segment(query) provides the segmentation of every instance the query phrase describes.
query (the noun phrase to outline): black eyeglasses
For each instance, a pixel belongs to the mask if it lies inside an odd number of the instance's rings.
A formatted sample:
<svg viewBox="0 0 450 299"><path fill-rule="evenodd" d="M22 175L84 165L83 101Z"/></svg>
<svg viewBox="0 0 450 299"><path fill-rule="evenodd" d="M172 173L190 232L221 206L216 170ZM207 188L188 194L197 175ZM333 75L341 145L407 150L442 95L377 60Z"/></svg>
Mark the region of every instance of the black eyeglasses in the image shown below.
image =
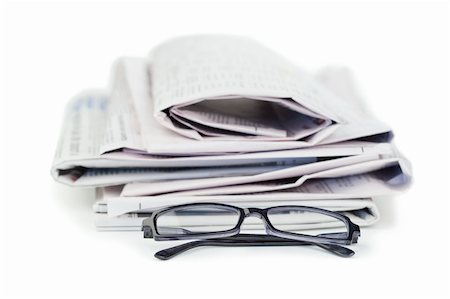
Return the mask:
<svg viewBox="0 0 450 299"><path fill-rule="evenodd" d="M317 208L302 206L277 206L264 209L252 208L242 208L224 204L212 203L192 203L165 208L153 213L151 217L144 220L142 226L145 238L153 238L157 241L168 240L179 240L198 239L196 241L173 247L156 253L155 257L165 260L187 250L201 246L282 246L315 245L340 256L347 257L354 255L354 251L339 245L348 245L356 243L360 233L359 226L355 224L347 217L339 213ZM247 216L254 216L262 220L267 235L251 234L239 234L244 220ZM260 223L250 222L243 227L249 229L256 228ZM327 229L333 232L314 234L316 228Z"/></svg>

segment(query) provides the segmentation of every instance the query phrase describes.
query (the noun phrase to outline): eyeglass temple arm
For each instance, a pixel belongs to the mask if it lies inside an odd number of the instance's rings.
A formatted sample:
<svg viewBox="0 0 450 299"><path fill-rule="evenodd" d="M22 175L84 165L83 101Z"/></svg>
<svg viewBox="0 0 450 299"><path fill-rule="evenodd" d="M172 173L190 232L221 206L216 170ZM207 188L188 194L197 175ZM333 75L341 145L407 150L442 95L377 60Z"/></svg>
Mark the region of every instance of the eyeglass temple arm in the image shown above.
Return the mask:
<svg viewBox="0 0 450 299"><path fill-rule="evenodd" d="M158 228L159 233L169 234L173 234L186 235L193 233L192 231L183 228L167 227L162 227ZM143 225L142 230L144 233L144 238L153 238L153 234L152 229L148 226L144 226Z"/></svg>
<svg viewBox="0 0 450 299"><path fill-rule="evenodd" d="M208 246L222 246L226 247L228 246L232 247L247 246L290 246L311 245L315 245L341 257L350 257L354 255L354 251L342 246L333 244L325 244L301 241L291 240L269 235L240 234L235 236L223 238L201 240L190 242L159 251L155 255L155 257L161 260L167 260L183 252L197 247Z"/></svg>
<svg viewBox="0 0 450 299"><path fill-rule="evenodd" d="M348 234L347 232L344 232L340 233L325 233L317 235L317 237L337 238L347 238ZM355 231L357 232L354 232L351 241L351 243L357 243L358 237L360 236L360 232L359 231Z"/></svg>

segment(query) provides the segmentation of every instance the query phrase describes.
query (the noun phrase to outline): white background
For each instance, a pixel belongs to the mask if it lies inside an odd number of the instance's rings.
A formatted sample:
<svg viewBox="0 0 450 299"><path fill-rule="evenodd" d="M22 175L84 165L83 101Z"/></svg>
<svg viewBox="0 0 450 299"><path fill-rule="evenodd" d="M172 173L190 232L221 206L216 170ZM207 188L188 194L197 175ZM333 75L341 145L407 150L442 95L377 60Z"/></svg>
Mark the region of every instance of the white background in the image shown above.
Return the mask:
<svg viewBox="0 0 450 299"><path fill-rule="evenodd" d="M239 2L175 3L165 1L161 3L127 2L1 3L1 136L0 190L1 206L1 298L151 298L178 297L192 298L231 297L311 298L449 298L449 219L450 215L449 172L449 3L368 2L248 3ZM68 188L52 182L49 171L61 123L64 106L71 96L85 87L106 87L111 64L120 55L146 55L153 46L172 36L201 32L245 34L258 39L302 66L313 71L327 64L346 65L353 69L364 95L373 111L395 129L397 146L413 162L415 181L409 192L395 198L378 198L383 219L374 227L363 229L360 243L352 248L358 253L353 258L343 259L313 248L200 248L166 262L155 260L152 253L169 245L142 239L141 232L121 233L103 233L95 231L91 209L94 191Z"/></svg>

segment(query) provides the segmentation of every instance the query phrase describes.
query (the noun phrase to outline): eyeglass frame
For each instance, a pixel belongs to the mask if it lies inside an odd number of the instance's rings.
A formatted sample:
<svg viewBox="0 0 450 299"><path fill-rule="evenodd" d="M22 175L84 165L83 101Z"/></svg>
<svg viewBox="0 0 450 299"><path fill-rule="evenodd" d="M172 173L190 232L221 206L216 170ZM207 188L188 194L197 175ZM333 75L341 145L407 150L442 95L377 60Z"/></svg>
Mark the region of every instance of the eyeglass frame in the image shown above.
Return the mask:
<svg viewBox="0 0 450 299"><path fill-rule="evenodd" d="M144 220L142 224L142 228L145 238L152 238L157 241L180 240L193 240L191 239L203 240L221 238L234 236L239 234L243 221L250 216L255 216L262 220L267 234L282 238L313 243L348 245L356 243L360 234L360 230L359 226L353 223L348 217L337 212L330 211L320 208L296 205L287 205L270 207L262 209L258 208L243 208L226 204L205 202L206 203L190 203L167 207L154 212L151 217ZM197 207L195 206L210 207L219 207L239 212L239 218L236 225L230 229L217 232L202 232L184 235L180 234L159 234L157 227L157 218L171 210L176 210L188 207ZM297 233L293 233L276 229L272 224L268 216L268 211L276 208L291 209L296 209L314 213L317 213L332 217L343 222L346 226L347 230L345 238L332 238L325 236L328 234L321 234L314 236ZM344 233L331 233L330 235L341 235Z"/></svg>

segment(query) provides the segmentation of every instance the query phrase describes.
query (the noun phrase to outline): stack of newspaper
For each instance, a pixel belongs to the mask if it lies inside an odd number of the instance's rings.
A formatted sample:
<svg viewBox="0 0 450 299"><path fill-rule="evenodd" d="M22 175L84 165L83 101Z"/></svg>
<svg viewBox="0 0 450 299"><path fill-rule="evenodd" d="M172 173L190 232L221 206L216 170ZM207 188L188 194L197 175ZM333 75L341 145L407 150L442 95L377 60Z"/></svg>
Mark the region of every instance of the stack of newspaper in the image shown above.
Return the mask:
<svg viewBox="0 0 450 299"><path fill-rule="evenodd" d="M405 189L411 178L410 166L393 145L391 129L368 112L358 97L349 71L341 68L327 68L312 77L282 57L254 41L242 37L222 36L189 36L171 40L154 49L149 58L121 58L113 66L111 85L108 90L88 90L75 97L68 105L52 170L53 177L59 182L76 187L97 187L97 200L94 206L97 228L103 230L139 230L143 219L156 209L183 203L200 202L227 203L243 207L264 207L291 204L319 207L344 213L359 225L371 225L380 218L372 197L394 194Z"/></svg>

